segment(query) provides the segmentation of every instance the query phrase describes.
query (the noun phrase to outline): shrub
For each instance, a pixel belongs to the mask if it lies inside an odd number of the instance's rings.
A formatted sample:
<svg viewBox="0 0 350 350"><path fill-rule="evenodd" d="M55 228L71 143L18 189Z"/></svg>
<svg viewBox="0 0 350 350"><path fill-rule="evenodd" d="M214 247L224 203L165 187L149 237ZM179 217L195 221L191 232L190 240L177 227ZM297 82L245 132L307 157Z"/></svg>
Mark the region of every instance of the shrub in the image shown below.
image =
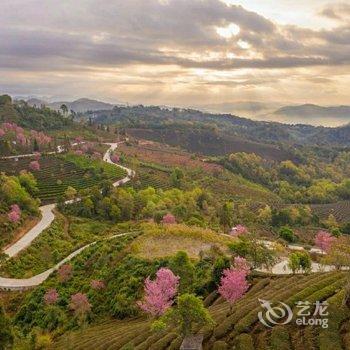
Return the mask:
<svg viewBox="0 0 350 350"><path fill-rule="evenodd" d="M218 341L214 342L214 343L212 347L213 350L227 350L228 348L227 344L225 343L227 342L221 341Z"/></svg>
<svg viewBox="0 0 350 350"><path fill-rule="evenodd" d="M253 341L251 335L247 334L240 334L237 338L237 350L254 350L254 346Z"/></svg>
<svg viewBox="0 0 350 350"><path fill-rule="evenodd" d="M279 231L279 236L288 242L292 243L297 241L297 237L294 234L293 230L287 226L283 226Z"/></svg>

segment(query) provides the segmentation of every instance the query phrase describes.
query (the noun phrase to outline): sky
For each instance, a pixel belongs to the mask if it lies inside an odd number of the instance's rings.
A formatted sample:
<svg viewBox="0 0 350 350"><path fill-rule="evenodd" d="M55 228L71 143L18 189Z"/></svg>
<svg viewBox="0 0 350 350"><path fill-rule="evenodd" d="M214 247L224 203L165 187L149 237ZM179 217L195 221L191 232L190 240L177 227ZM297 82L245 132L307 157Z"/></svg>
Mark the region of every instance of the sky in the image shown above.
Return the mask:
<svg viewBox="0 0 350 350"><path fill-rule="evenodd" d="M350 64L350 1L302 0L76 0L2 0L0 16L0 92L18 96L34 96L52 100L71 100L82 97L94 98L106 101L181 106L217 105L245 101L277 102L286 104L313 103L323 105L349 104Z"/></svg>

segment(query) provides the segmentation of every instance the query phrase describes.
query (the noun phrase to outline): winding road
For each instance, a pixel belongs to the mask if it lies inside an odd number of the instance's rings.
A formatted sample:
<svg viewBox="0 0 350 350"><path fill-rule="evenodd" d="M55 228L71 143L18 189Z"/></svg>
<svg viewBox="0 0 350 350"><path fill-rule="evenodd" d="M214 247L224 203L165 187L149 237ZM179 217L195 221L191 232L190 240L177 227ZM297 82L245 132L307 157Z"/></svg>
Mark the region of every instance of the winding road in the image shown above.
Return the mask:
<svg viewBox="0 0 350 350"><path fill-rule="evenodd" d="M30 245L34 239L40 235L43 231L51 225L55 217L53 210L56 206L56 204L49 204L39 208L41 212L41 220L19 240L3 251L10 258L15 256ZM50 269L49 269L42 273L26 279L17 279L0 277L0 290L14 291L17 290L24 290L35 287L40 284L48 278L52 272L56 271L59 267L76 256L86 248L97 243L97 240L76 250L60 262ZM105 143L111 147L106 152L103 158L104 161L119 167L126 171L127 176L122 179L115 182L113 186L118 187L130 181L135 174L133 170L112 162L111 158L111 154L118 146L121 142L115 143ZM13 159L33 156L36 154L28 154L24 155L20 155L16 156L4 157L1 159ZM109 237L104 239L107 240L117 237L131 234L134 232L128 232ZM59 145L56 152L49 152L52 154L61 153L65 150Z"/></svg>
<svg viewBox="0 0 350 350"><path fill-rule="evenodd" d="M0 290L13 291L22 291L37 286L46 280L52 272L56 271L59 267L67 262L79 254L87 248L99 242L95 241L80 248L72 253L53 267L47 270L42 273L26 279L17 279L0 277ZM50 204L40 207L42 217L40 221L19 240L11 246L5 249L4 252L10 258L15 256L30 245L34 239L40 235L43 231L51 225L55 217L53 210L57 204ZM104 161L119 167L126 171L127 176L122 179L115 182L113 186L118 187L130 181L135 175L135 171L128 168L112 162L111 158L111 154L118 146L121 142L105 144L110 146L103 158ZM292 270L288 267L288 258L282 258L279 262L274 265L271 270L258 270L264 272L269 272L278 275L291 274ZM334 270L334 266L317 264L312 262L311 272L329 271ZM132 234L135 232L127 232L102 239L109 240L118 237ZM12 156L1 158L11 159L34 156L36 154L28 154L24 155ZM305 250L302 246L291 245L287 247L291 250ZM63 147L57 146L57 152L50 152L51 154L60 153L64 151ZM272 248L273 242L269 241L261 241L268 247ZM314 247L309 251L321 254L324 252Z"/></svg>

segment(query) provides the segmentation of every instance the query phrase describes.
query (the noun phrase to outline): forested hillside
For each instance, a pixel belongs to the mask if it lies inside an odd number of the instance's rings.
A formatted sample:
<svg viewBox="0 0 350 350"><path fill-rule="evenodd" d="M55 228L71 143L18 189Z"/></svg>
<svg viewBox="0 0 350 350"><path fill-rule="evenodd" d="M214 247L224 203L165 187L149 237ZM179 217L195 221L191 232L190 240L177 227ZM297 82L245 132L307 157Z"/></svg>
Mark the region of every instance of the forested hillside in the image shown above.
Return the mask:
<svg viewBox="0 0 350 350"><path fill-rule="evenodd" d="M170 128L176 129L180 132L189 128L202 128L206 130L210 130L215 134L224 135L230 137L237 137L252 141L264 143L279 143L313 145L325 145L350 146L350 126L338 127L339 128L316 127L308 125L291 125L274 122L267 122L255 121L228 114L212 114L190 109L167 108L163 108L155 106L148 107L142 106L133 106L131 107L115 107L110 111L98 111L91 114L87 114L87 117L94 117L94 122L108 124L117 124L124 127L140 129L157 129L162 130ZM225 140L229 148L230 144L229 140Z"/></svg>

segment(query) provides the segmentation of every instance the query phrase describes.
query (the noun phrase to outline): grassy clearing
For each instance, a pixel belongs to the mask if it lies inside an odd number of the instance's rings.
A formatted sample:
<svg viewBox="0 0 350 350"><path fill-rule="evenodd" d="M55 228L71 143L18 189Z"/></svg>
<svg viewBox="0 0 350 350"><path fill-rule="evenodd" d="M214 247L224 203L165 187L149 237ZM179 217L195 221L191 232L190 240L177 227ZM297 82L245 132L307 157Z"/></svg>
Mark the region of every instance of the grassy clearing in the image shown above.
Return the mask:
<svg viewBox="0 0 350 350"><path fill-rule="evenodd" d="M214 245L226 250L228 243L232 243L232 239L218 234L213 231L179 224L169 225L164 225L144 224L144 235L140 236L132 243L131 248L132 251L136 256L147 259L153 259L170 256L175 254L179 251L186 251L191 258L198 258L198 254L202 251L207 249Z"/></svg>

